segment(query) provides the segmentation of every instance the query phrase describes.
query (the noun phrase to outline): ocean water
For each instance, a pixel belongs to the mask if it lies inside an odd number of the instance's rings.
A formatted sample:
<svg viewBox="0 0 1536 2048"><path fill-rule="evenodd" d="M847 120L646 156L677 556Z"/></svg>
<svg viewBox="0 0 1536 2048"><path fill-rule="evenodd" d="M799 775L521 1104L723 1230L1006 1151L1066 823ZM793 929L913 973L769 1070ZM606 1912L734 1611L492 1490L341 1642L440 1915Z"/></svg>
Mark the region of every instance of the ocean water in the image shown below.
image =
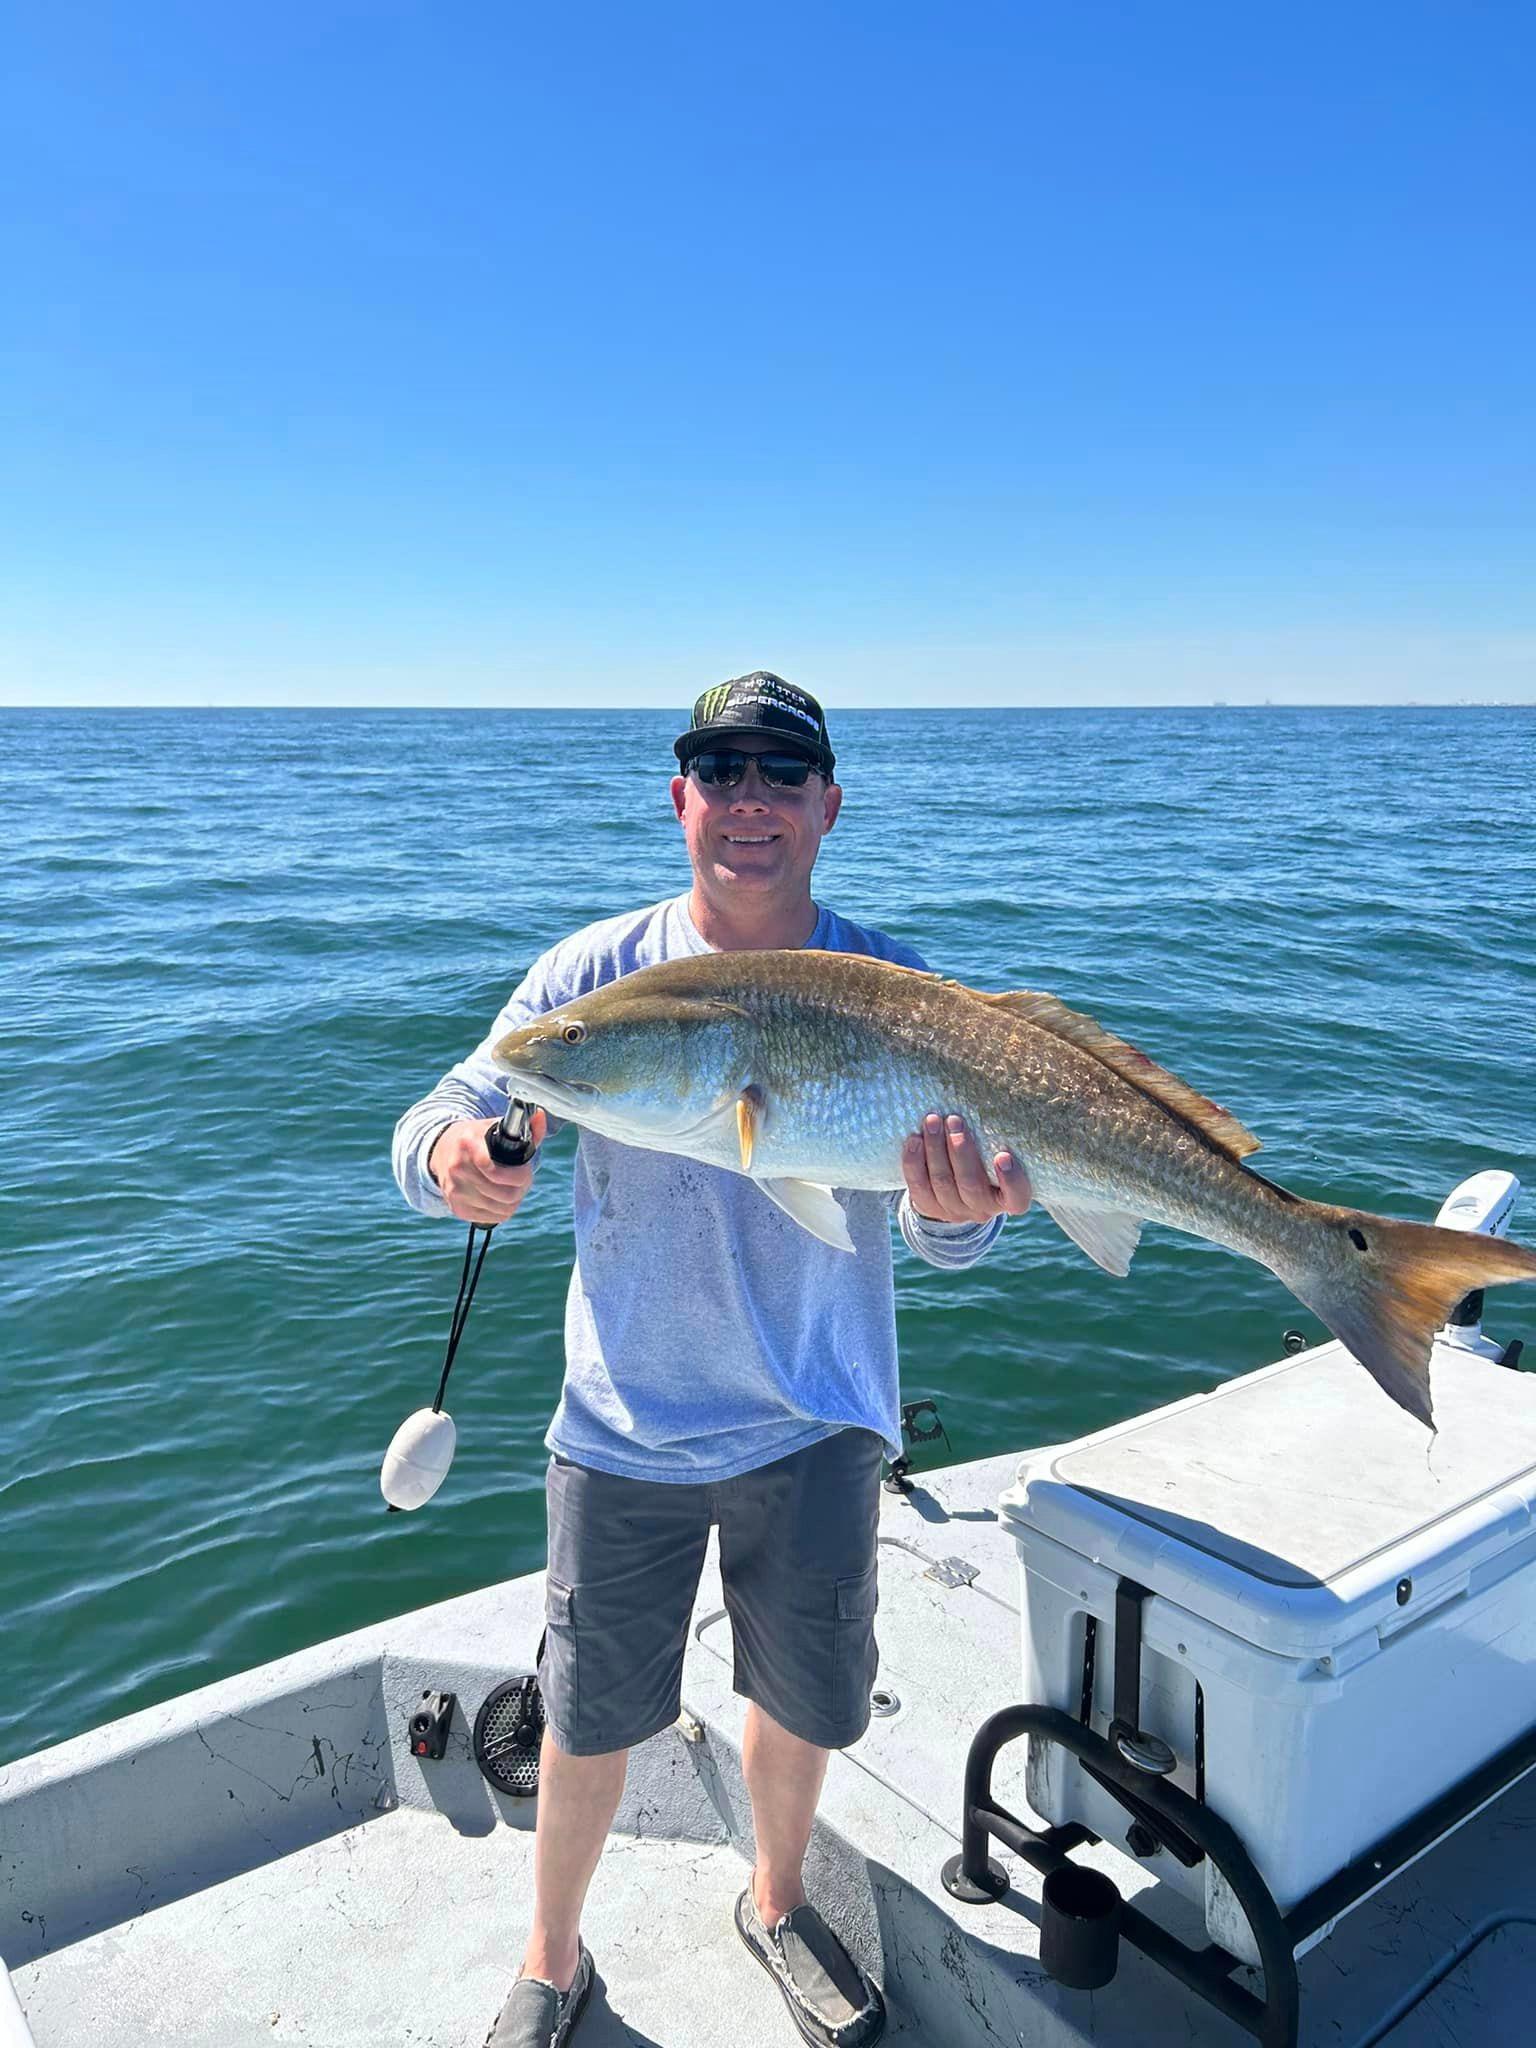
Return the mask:
<svg viewBox="0 0 1536 2048"><path fill-rule="evenodd" d="M534 1200L493 1245L450 1389L461 1449L439 1498L416 1516L385 1515L376 1471L398 1420L433 1397L464 1235L406 1210L388 1171L392 1123L482 1031L532 956L580 923L684 888L688 872L666 792L675 714L38 711L9 714L1 731L0 1410L3 1414L0 1756L8 1758L327 1636L541 1564L543 1430L560 1382L571 1133L554 1142ZM1496 1164L1536 1179L1536 714L1520 708L834 713L847 804L817 871L818 895L919 945L933 964L983 987L1040 986L1089 1011L1230 1106L1265 1140L1264 1170L1302 1191L1426 1219L1459 1177ZM1071 1436L1277 1357L1286 1329L1321 1330L1268 1274L1193 1240L1150 1229L1128 1281L1099 1273L1040 1215L1012 1225L987 1263L962 1276L897 1262L906 1395L935 1397L957 1459ZM1531 1290L1490 1297L1491 1328L1536 1337ZM1536 1201L1524 1200L1516 1232L1536 1241Z"/></svg>

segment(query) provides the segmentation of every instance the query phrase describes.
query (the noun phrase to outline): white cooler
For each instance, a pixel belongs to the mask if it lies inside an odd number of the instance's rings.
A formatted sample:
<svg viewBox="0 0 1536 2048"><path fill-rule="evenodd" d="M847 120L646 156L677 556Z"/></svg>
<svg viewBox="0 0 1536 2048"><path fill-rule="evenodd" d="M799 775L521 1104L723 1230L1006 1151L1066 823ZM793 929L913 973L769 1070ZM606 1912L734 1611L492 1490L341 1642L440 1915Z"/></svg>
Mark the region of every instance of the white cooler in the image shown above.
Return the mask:
<svg viewBox="0 0 1536 2048"><path fill-rule="evenodd" d="M1434 1362L1435 1437L1393 1406L1339 1344L1330 1344L1075 1443L1030 1453L1001 1505L1021 1557L1024 1700L1080 1714L1087 1617L1096 1617L1091 1725L1105 1734L1113 1711L1115 1592L1121 1577L1144 1586L1140 1724L1175 1750L1173 1782L1196 1794L1197 1687L1203 1727L1203 1793L1209 1808L1234 1828L1284 1912L1536 1723L1536 1377L1439 1345ZM1042 1820L1080 1823L1124 1849L1130 1816L1057 1745L1032 1740L1027 1795ZM1189 1869L1161 1850L1145 1866L1202 1903L1210 1937L1246 1961L1259 1960L1240 1907L1208 1860Z"/></svg>

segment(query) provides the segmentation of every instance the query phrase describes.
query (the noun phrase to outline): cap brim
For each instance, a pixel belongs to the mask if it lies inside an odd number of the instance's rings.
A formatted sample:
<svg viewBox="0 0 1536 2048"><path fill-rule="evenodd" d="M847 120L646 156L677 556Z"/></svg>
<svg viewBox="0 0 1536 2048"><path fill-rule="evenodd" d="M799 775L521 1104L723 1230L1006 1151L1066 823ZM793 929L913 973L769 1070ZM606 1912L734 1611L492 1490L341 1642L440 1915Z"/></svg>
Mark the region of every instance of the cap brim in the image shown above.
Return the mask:
<svg viewBox="0 0 1536 2048"><path fill-rule="evenodd" d="M680 763L685 765L693 756L714 746L745 738L771 741L774 747L794 752L806 759L815 767L830 772L826 767L826 757L817 745L803 741L798 735L759 725L734 727L712 725L704 728L693 729L679 737L674 744L674 751Z"/></svg>

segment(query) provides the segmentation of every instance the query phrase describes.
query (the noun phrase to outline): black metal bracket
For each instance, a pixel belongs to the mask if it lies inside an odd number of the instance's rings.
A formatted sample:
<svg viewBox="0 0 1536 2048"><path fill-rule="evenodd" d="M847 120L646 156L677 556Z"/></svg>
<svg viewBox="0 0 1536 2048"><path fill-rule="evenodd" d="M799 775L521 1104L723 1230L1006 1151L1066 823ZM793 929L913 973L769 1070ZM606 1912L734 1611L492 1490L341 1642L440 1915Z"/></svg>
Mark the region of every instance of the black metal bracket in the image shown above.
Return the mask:
<svg viewBox="0 0 1536 2048"><path fill-rule="evenodd" d="M1117 1587L1114 1656L1114 1707L1107 1739L1090 1727L1097 1624L1087 1617L1079 1719L1052 1707L1020 1704L992 1715L977 1732L967 1755L961 1853L944 1864L942 1879L951 1895L968 1904L988 1903L1010 1888L1006 1871L986 1853L992 1836L1048 1878L1071 1865L1070 1850L1097 1837L1078 1823L1036 1830L994 1802L991 1786L993 1764L1001 1749L1024 1734L1058 1743L1123 1807L1153 1846L1167 1849L1188 1867L1208 1856L1236 1898L1254 1937L1265 1982L1262 1999L1230 1980L1241 1961L1215 1943L1196 1951L1123 1900L1116 1916L1118 1934L1269 2048L1296 2048L1300 2021L1296 1949L1536 1766L1536 1727L1526 1732L1283 1913L1236 1832L1204 1803L1203 1698L1196 1687L1196 1796L1192 1797L1162 1773L1130 1758L1152 1740L1139 1730L1141 1613L1147 1590L1125 1579ZM1114 1967L1111 1953L1104 1973L1081 1983L1106 1982Z"/></svg>
<svg viewBox="0 0 1536 2048"><path fill-rule="evenodd" d="M1127 1762L1108 1741L1058 1708L1019 1704L992 1715L977 1732L967 1757L961 1853L944 1865L943 1882L952 1895L968 1903L999 1897L1009 1884L1005 1872L986 1855L989 1835L1047 1876L1069 1863L1064 1829L1035 1830L995 1803L991 1790L992 1767L1001 1748L1026 1734L1057 1742L1093 1770L1094 1777L1134 1812L1150 1811L1158 1832L1175 1831L1207 1855L1229 1884L1255 1935L1266 1989L1262 2000L1229 1980L1239 1961L1216 1944L1194 1951L1128 1902L1122 1908L1120 1933L1152 1960L1245 2029L1266 2048L1297 2048L1299 2003L1293 1935L1238 1836L1230 1826L1180 1788Z"/></svg>
<svg viewBox="0 0 1536 2048"><path fill-rule="evenodd" d="M908 1445L930 1443L942 1439L948 1449L953 1450L938 1412L937 1403L930 1397L902 1404L900 1415L903 1438ZM883 1483L885 1491L907 1496L913 1490L910 1476L912 1457L910 1451L905 1451L891 1462L889 1472Z"/></svg>

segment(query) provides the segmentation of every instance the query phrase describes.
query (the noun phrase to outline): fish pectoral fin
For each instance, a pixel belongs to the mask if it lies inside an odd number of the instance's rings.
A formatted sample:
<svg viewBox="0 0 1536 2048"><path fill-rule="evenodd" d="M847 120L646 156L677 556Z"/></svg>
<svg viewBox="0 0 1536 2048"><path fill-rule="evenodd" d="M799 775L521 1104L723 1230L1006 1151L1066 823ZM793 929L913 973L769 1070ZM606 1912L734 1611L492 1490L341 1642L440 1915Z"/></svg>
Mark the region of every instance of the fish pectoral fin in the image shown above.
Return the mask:
<svg viewBox="0 0 1536 2048"><path fill-rule="evenodd" d="M844 1210L830 1188L796 1178L760 1178L754 1183L792 1219L811 1234L834 1248L851 1253L855 1251Z"/></svg>
<svg viewBox="0 0 1536 2048"><path fill-rule="evenodd" d="M1126 1277L1145 1220L1124 1210L1092 1206L1084 1203L1042 1200L1042 1204L1067 1236L1104 1270L1118 1277Z"/></svg>
<svg viewBox="0 0 1536 2048"><path fill-rule="evenodd" d="M750 1173L757 1129L761 1119L763 1102L762 1091L754 1084L748 1084L738 1097L735 1105L741 1169L745 1173Z"/></svg>

